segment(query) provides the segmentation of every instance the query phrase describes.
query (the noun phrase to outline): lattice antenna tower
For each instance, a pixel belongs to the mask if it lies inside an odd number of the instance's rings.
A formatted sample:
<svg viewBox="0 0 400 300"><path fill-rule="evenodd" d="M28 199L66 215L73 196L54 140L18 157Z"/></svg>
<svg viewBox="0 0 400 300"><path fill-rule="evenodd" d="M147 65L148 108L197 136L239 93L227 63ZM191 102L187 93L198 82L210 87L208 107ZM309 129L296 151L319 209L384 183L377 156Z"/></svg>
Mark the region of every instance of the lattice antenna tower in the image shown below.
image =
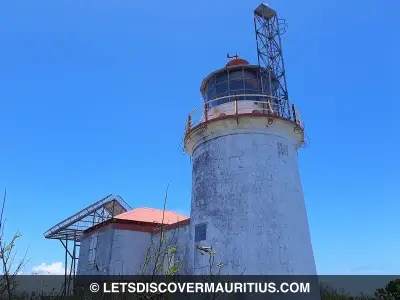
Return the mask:
<svg viewBox="0 0 400 300"><path fill-rule="evenodd" d="M260 67L263 93L266 86L271 87L264 91L272 97L276 98L281 109L280 114L284 117L291 119L292 117L289 100L283 55L282 48L281 37L287 30L287 22L283 19L279 19L276 11L271 8L266 4L260 4L254 11L254 20L256 37L257 49L258 63Z"/></svg>

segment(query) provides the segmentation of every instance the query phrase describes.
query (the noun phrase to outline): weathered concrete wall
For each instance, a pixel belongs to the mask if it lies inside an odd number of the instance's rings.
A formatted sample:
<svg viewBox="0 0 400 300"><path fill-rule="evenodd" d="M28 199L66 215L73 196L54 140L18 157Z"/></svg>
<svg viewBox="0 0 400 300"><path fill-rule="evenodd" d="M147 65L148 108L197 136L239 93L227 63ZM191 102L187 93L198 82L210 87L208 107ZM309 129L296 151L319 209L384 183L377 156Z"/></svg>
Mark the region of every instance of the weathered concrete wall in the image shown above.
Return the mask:
<svg viewBox="0 0 400 300"><path fill-rule="evenodd" d="M151 253L154 258L156 253L166 253L166 249L176 248L174 255L168 254L167 260L161 273L165 274L167 270L175 264L180 267L176 275L184 275L191 274L192 265L189 264L190 260L188 258L191 253L190 244L190 224L184 226L174 229L169 230L164 233L165 240L161 243L161 247L157 247L160 245L160 234L154 234L152 238L153 245L156 250ZM155 260L153 259L149 266L148 271L151 271L147 274L152 274L151 272L153 269Z"/></svg>
<svg viewBox="0 0 400 300"><path fill-rule="evenodd" d="M85 235L81 243L77 273L79 275L116 275L125 274L132 275L141 274L141 264L145 261L147 247L150 241L151 234L146 232L140 232L128 230L115 229L111 224L98 230L98 239L95 257L95 264L90 264L88 260L89 253L90 239L94 232Z"/></svg>
<svg viewBox="0 0 400 300"><path fill-rule="evenodd" d="M163 253L165 247L176 247L176 252L174 255L174 261L169 262L170 266L179 261L183 262L178 273L183 274L187 274L189 268L187 264L188 248L190 225L170 230L165 232L166 242L161 243L161 248L159 248L160 242L160 238L159 234L152 234L148 232L142 232L130 230L116 229L111 224L98 230L98 235L95 259L95 263L89 264L88 258L91 238L95 232L85 235L81 243L77 272L78 275L141 275L148 254L151 258L143 274L152 274L155 261L156 253ZM164 256L160 255L158 260L162 262ZM169 265L165 265L166 271Z"/></svg>
<svg viewBox="0 0 400 300"><path fill-rule="evenodd" d="M79 275L84 275L86 274L88 259L88 253L89 245L88 236L86 235L84 235L81 242L79 252L79 257L77 265L76 274Z"/></svg>
<svg viewBox="0 0 400 300"><path fill-rule="evenodd" d="M81 242L79 252L79 257L77 265L76 274L79 275L86 275L86 274L88 267L87 268L88 260L89 242L88 235L84 235Z"/></svg>
<svg viewBox="0 0 400 300"><path fill-rule="evenodd" d="M89 249L91 238L95 232L87 233L82 239L80 248L78 264L77 273L79 275L107 275L109 271L110 253L111 253L114 230L110 224L97 231L98 236L94 264L89 264Z"/></svg>
<svg viewBox="0 0 400 300"><path fill-rule="evenodd" d="M115 229L112 242L112 251L109 260L109 275L136 275L141 274L142 265L146 258L146 252L150 242L151 234L147 232L142 232L127 230Z"/></svg>
<svg viewBox="0 0 400 300"><path fill-rule="evenodd" d="M189 259L193 261L195 274L209 274L209 257L193 249L197 246L211 247L216 251L215 264L221 261L224 265L221 269L221 274L312 274L316 273L307 217L298 167L296 145L298 141L290 135L279 134L279 128L275 126L274 132L249 128L221 131L217 134L209 131L203 133L204 138L198 141L194 148L193 158L191 218L191 235L192 253ZM206 240L195 242L195 227L200 224L206 224Z"/></svg>

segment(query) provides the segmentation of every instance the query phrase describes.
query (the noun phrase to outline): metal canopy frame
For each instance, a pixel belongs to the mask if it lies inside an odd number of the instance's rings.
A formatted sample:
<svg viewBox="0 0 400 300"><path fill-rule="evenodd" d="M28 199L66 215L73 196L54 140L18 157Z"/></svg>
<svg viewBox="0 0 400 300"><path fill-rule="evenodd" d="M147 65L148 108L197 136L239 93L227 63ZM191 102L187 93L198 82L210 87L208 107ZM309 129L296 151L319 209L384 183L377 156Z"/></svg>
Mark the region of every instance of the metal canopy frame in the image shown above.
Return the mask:
<svg viewBox="0 0 400 300"><path fill-rule="evenodd" d="M96 202L57 224L44 233L45 238L50 239L75 240L80 241L84 230L85 230L97 224L105 221L117 215L125 212L131 209L129 205L119 196L115 196L111 194Z"/></svg>
<svg viewBox="0 0 400 300"><path fill-rule="evenodd" d="M60 241L65 250L65 271L64 294L66 295L71 291L76 273L77 264L79 256L79 249L82 237L84 231L91 227L114 217L131 209L131 207L118 195L115 196L110 194L66 219L60 222L44 233L45 239L55 239ZM69 270L67 267L69 264Z"/></svg>
<svg viewBox="0 0 400 300"><path fill-rule="evenodd" d="M270 96L278 99L280 107L282 107L282 111L280 113L283 115L292 116L288 93L284 62L282 48L281 35L285 33L287 29L286 21L278 18L277 12L265 4L260 4L254 11L254 20L257 48L258 64L263 75L261 80L267 80L270 87L276 87L270 89ZM264 84L262 86L264 89Z"/></svg>

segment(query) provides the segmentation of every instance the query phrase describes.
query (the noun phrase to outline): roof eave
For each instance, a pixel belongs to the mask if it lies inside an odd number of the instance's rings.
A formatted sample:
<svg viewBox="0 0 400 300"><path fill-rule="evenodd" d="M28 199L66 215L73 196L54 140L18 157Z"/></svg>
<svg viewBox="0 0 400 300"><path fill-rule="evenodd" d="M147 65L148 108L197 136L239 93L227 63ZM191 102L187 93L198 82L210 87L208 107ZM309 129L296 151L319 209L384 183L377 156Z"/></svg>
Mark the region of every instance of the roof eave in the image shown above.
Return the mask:
<svg viewBox="0 0 400 300"><path fill-rule="evenodd" d="M154 227L155 231L159 230L161 223L153 222L145 222L133 220L121 219L115 218L111 218L113 219L110 219L95 225L83 231L83 235L100 229L108 225L116 223L121 224L126 224L139 225L145 227ZM190 223L190 218L189 218L187 219L170 224L165 224L161 227L165 229L167 229L166 230L179 227L186 225Z"/></svg>

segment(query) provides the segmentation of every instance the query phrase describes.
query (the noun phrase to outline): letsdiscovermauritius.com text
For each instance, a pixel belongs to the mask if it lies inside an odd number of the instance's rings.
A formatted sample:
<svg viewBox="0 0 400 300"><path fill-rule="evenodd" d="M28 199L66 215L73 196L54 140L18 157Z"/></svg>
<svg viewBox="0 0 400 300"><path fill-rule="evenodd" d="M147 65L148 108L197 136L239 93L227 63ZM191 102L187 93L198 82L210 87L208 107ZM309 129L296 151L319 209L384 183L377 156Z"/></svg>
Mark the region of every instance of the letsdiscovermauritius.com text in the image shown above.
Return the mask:
<svg viewBox="0 0 400 300"><path fill-rule="evenodd" d="M278 285L272 282L266 283L242 282L210 283L194 282L176 283L172 282L166 283L160 283L152 282L148 283L132 282L117 282L109 283L103 282L101 291L100 285L96 283L91 283L90 288L91 292L116 293L310 293L310 283L300 282L302 283L293 282L289 283L285 282Z"/></svg>

